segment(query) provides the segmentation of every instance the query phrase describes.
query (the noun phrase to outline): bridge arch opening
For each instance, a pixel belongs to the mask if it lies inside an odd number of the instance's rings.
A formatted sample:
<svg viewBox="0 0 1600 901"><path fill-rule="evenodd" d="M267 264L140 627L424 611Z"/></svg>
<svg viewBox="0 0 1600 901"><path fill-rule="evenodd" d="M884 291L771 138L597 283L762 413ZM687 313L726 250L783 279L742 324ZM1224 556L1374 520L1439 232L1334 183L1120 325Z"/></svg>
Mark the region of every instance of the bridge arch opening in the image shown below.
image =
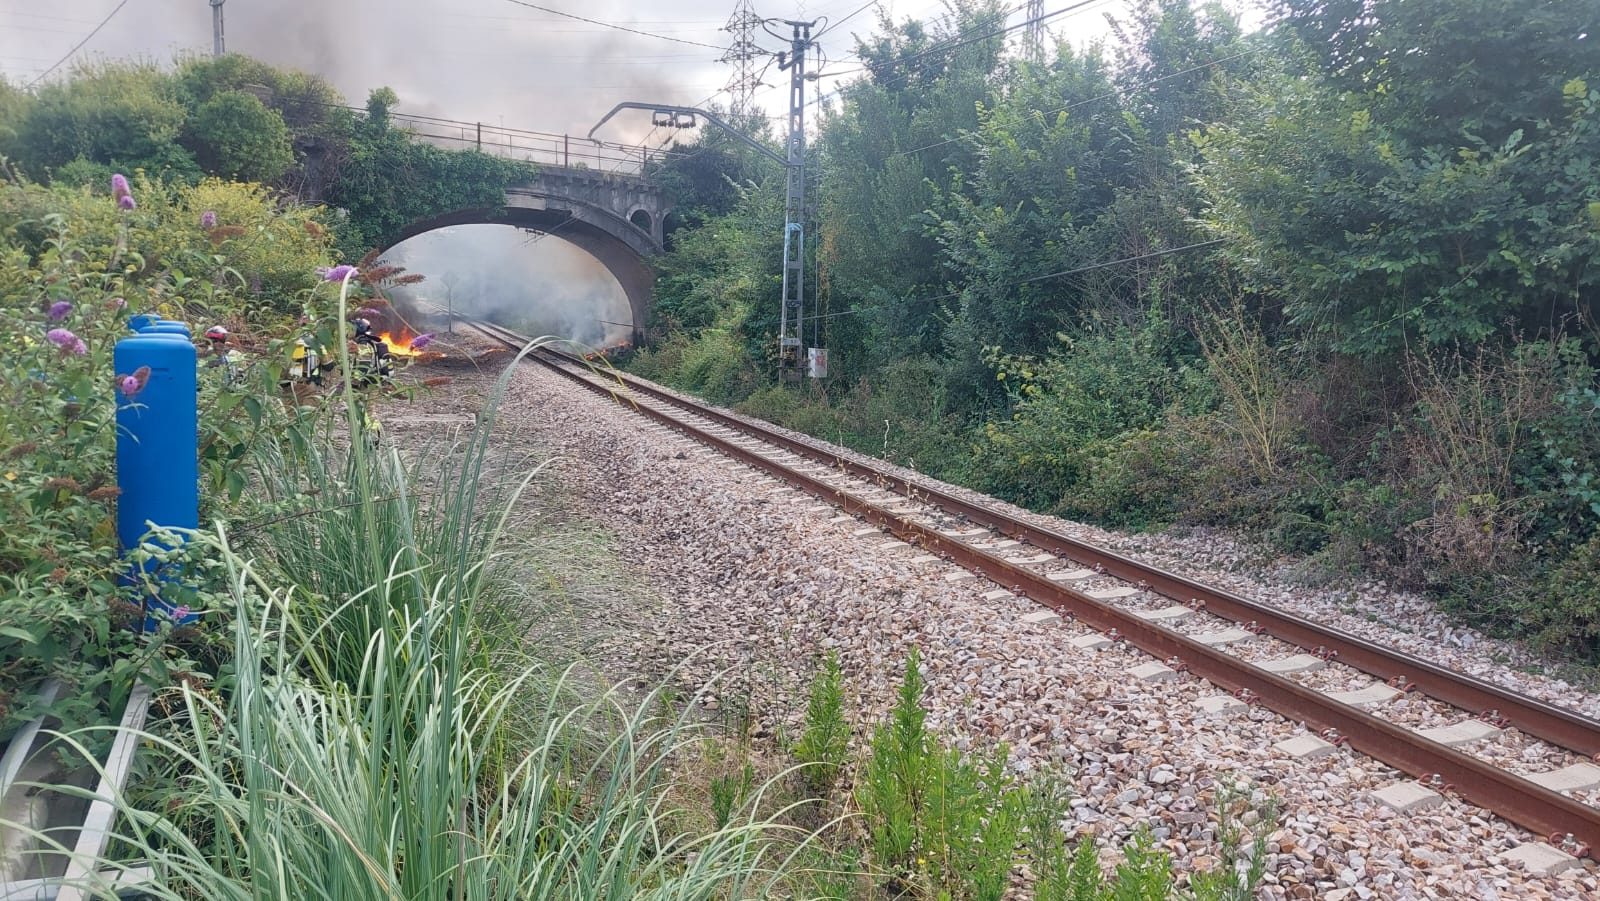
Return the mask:
<svg viewBox="0 0 1600 901"><path fill-rule="evenodd" d="M654 224L651 215L648 211L641 208L636 210L630 214L629 221L636 227L647 233L652 233Z"/></svg>
<svg viewBox="0 0 1600 901"><path fill-rule="evenodd" d="M419 231L389 247L382 258L425 278L418 284L394 288L390 293L398 304L426 318L446 312L493 321L529 335L558 335L598 349L632 342L638 325L627 289L603 261L556 230L541 230L498 223L460 223Z"/></svg>

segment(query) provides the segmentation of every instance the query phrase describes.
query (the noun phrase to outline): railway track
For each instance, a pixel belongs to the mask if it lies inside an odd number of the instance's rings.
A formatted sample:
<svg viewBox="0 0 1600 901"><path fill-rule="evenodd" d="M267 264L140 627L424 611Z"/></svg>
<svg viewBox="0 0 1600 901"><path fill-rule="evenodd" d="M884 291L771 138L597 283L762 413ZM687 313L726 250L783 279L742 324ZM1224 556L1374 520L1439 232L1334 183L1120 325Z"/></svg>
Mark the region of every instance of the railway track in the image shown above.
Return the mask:
<svg viewBox="0 0 1600 901"><path fill-rule="evenodd" d="M1549 867L1600 848L1600 808L1562 793L1600 788L1600 722L1111 552L781 432L695 403L620 373L597 374L578 357L542 350L530 358L576 383L626 403L635 411L880 528L900 540L998 585L985 598L1022 595L1045 608L1023 619L1045 626L1060 617L1097 630L1070 640L1084 651L1123 641L1155 658L1129 675L1142 679L1176 678L1185 670L1232 694L1206 699L1216 712L1259 703L1319 735L1288 753L1315 755L1342 743L1418 780L1388 787L1378 801L1405 811L1433 805L1452 793L1548 839L1516 849L1530 867ZM1571 752L1573 763L1550 772L1518 774L1458 748L1521 740L1543 741ZM1421 729L1377 715L1387 702L1413 691L1466 714L1443 728ZM1313 688L1288 676L1353 671L1374 677L1366 685L1342 691ZM471 321L485 334L519 350L529 339L490 323ZM1115 588L1082 591L1074 583L1108 577L1124 582ZM1296 653L1284 656L1270 649L1251 651L1265 643L1280 643Z"/></svg>

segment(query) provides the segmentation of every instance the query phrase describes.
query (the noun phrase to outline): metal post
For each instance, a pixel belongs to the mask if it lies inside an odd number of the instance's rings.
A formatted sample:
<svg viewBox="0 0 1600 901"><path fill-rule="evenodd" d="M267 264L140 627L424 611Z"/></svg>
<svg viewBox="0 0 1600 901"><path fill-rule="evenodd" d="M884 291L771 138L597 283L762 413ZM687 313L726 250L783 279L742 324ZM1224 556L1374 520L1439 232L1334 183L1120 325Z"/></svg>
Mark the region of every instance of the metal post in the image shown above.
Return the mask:
<svg viewBox="0 0 1600 901"><path fill-rule="evenodd" d="M225 52L223 7L225 0L210 0L210 5L213 11L214 49L214 56L222 56Z"/></svg>
<svg viewBox="0 0 1600 901"><path fill-rule="evenodd" d="M793 29L790 54L786 61L780 58L780 68L789 68L791 76L787 147L786 221L785 225L782 279L782 299L778 353L780 381L799 384L805 370L803 347L803 318L805 239L805 154L804 109L805 62L811 45L811 28L814 23L785 20Z"/></svg>
<svg viewBox="0 0 1600 901"><path fill-rule="evenodd" d="M570 136L563 134L563 168L570 168Z"/></svg>
<svg viewBox="0 0 1600 901"><path fill-rule="evenodd" d="M476 125L476 148L478 152L482 153L482 126L480 121Z"/></svg>

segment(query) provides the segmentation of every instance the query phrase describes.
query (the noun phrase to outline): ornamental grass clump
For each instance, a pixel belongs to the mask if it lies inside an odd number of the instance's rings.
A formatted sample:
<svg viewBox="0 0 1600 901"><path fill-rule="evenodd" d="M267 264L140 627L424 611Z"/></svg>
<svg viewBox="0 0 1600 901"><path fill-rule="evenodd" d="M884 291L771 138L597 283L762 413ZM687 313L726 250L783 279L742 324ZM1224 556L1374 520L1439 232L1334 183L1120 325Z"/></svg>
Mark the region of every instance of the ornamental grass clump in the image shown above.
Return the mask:
<svg viewBox="0 0 1600 901"><path fill-rule="evenodd" d="M190 538L227 564L232 608L233 668L224 693L184 683L157 700L170 715L142 736L145 776L130 793L115 797L117 863L100 861L80 883L98 898L113 894L100 872L147 865L153 876L144 894L161 899L544 899L727 898L768 896L790 873L773 851L781 826L753 814L769 786L738 786L749 802L732 805L716 828L694 831L670 804L670 762L700 737L681 720L662 722L656 694L628 706L612 692L588 690L568 667L539 658L509 629L496 545L530 474L502 483L485 468L497 407L516 364L499 381L474 433L427 478L367 432L365 402L347 382L342 430L295 428L259 454L256 474L270 499L312 503L311 510L279 515L248 543L260 566L239 555L223 529Z"/></svg>

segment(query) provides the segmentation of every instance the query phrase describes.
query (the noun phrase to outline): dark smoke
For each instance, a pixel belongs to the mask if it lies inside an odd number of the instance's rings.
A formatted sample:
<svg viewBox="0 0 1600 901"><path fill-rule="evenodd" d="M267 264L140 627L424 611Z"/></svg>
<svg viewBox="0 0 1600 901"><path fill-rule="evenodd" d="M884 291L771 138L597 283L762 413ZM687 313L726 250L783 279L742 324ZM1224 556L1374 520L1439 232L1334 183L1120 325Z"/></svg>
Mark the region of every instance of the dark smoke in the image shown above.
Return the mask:
<svg viewBox="0 0 1600 901"><path fill-rule="evenodd" d="M326 77L353 105L362 106L370 89L388 84L401 96L400 112L560 133L584 134L615 103L633 99L694 103L723 86L729 70L716 62L721 51L644 37L559 18L502 0L225 0L227 49ZM212 52L211 12L208 0L133 0L75 59L143 57L166 60L180 54ZM66 4L8 3L0 9L0 60L13 81L61 56L115 6L115 0L82 0ZM734 0L677 0L669 4L645 4L608 0L550 0L539 5L714 45L726 45L728 36L717 30L733 9ZM651 126L643 113L603 135L613 140L641 139Z"/></svg>

